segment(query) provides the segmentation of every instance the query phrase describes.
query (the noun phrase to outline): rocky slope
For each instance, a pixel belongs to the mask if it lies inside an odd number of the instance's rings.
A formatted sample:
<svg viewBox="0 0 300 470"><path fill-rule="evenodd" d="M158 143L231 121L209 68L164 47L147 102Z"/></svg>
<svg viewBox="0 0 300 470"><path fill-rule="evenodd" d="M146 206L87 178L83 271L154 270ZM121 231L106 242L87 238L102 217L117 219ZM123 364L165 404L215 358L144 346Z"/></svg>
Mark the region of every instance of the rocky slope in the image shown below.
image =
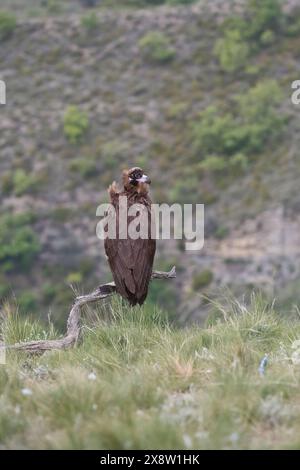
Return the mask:
<svg viewBox="0 0 300 470"><path fill-rule="evenodd" d="M299 194L300 170L298 153L299 133L298 108L290 103L291 82L299 77L299 56L300 34L289 35L279 34L271 44L256 51L249 59L247 66L233 74L223 72L214 53L215 43L221 37L223 19L243 10L244 2L213 1L178 8L164 7L134 11L98 11L95 25L82 21L82 15L20 20L12 36L0 44L0 79L7 81L8 104L0 109L1 128L0 146L1 217L29 212L33 220L29 223L41 243L39 253L25 269L3 269L1 275L2 294L5 298L13 289L24 310L58 312L72 299L73 293L66 285L71 283L86 291L109 276L101 242L95 236L97 204L107 200L106 188L124 166L137 164L146 168L153 181L153 196L156 202L197 202L206 204L206 241L204 250L196 255L181 251L179 244L160 241L156 267L167 267L176 261L179 271L175 294L172 287L154 287L151 299L164 303L173 311L177 294L185 313L184 318L204 316L205 308L199 296L200 292L215 292L216 287L226 285L240 293L257 286L284 298L286 286L298 285L299 273L300 198ZM259 82L274 78L283 94L277 111L288 118L279 140L270 143L244 170L235 174L224 170L216 174L199 171L193 143L193 124L199 121L199 113L212 103L230 109L236 96L247 92ZM64 130L64 118L67 108L74 105L89 118L88 130L79 142L72 145ZM146 35L158 31L166 35L171 60L157 61L145 54L140 42ZM209 271L210 275L199 280L199 274ZM290 2L285 2L287 10L294 5Z"/></svg>

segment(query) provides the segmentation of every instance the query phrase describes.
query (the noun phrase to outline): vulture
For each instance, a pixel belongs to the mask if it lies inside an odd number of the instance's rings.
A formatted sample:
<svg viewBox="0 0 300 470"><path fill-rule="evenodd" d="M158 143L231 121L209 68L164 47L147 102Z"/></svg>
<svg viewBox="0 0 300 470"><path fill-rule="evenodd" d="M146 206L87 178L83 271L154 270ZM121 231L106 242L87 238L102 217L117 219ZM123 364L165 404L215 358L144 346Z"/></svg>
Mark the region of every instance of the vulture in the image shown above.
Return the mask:
<svg viewBox="0 0 300 470"><path fill-rule="evenodd" d="M154 221L152 215L152 202L149 196L149 187L151 181L141 168L135 167L128 170L123 170L123 187L120 191L114 181L108 190L111 204L114 209L114 214L116 225L116 237L110 237L107 233L104 243L105 251L116 287L116 291L133 306L137 304L143 304L147 296L149 283L152 275L152 270L156 247L156 242L155 237L151 238L151 228L153 233ZM139 207L146 218L148 235L147 237L139 237L134 239L128 235L128 227L134 218L132 215L128 215L129 208L135 204L139 204ZM119 233L120 217L120 210L119 203L121 195L126 198L128 211L126 212L127 222L126 237L121 238Z"/></svg>

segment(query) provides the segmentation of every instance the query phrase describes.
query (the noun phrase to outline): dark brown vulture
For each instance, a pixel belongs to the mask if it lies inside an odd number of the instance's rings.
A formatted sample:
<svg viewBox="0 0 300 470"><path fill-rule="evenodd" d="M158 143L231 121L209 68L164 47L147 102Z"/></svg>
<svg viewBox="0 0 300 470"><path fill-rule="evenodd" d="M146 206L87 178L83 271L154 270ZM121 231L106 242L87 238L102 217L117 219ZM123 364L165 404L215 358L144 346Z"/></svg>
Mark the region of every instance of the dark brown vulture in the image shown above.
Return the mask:
<svg viewBox="0 0 300 470"><path fill-rule="evenodd" d="M123 190L119 191L115 182L110 186L108 190L111 202L115 210L116 224L116 238L111 238L107 237L104 244L106 253L116 287L117 292L132 305L143 304L147 296L149 283L152 275L152 270L156 247L156 242L155 237L151 238L151 227L153 231L154 222L151 209L152 202L148 193L149 185L151 181L143 172L141 168L135 167L131 169L123 171ZM126 238L119 237L120 211L119 203L121 196L126 196L128 209L135 204L139 204L142 211L147 220L147 225L148 237L134 239L129 236L127 227ZM128 227L134 218L134 217L126 212L127 222Z"/></svg>

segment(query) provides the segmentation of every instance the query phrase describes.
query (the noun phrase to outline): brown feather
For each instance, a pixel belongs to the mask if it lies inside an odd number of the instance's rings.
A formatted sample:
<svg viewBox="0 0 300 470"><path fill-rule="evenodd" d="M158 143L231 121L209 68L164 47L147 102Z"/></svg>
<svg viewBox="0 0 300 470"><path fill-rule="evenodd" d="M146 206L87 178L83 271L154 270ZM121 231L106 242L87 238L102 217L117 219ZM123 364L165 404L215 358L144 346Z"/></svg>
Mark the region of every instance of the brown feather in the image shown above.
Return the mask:
<svg viewBox="0 0 300 470"><path fill-rule="evenodd" d="M120 295L128 300L131 305L142 304L145 300L147 296L149 283L151 279L153 263L156 249L156 240L151 238L151 200L148 194L148 185L141 183L136 186L132 186L129 181L128 172L124 171L123 176L124 191L120 192L114 182L109 188L109 192L111 203L115 207L117 222L117 239L112 239L106 238L104 245L106 253L116 286L116 290ZM148 214L149 238L145 239L138 238L137 240L129 239L121 239L118 237L119 225L119 196L127 196L128 209L132 205L137 203L145 206ZM131 223L132 217L128 218L128 225Z"/></svg>

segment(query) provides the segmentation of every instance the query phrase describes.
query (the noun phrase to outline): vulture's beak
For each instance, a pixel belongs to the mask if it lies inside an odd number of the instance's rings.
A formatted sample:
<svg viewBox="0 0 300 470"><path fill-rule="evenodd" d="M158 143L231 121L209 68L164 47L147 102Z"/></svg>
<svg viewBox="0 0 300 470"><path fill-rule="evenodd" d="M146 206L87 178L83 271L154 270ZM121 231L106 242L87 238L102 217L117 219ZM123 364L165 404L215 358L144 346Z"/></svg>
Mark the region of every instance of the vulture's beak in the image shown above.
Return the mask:
<svg viewBox="0 0 300 470"><path fill-rule="evenodd" d="M140 184L141 183L151 184L151 182L150 178L146 175L144 174L142 177L137 180Z"/></svg>

